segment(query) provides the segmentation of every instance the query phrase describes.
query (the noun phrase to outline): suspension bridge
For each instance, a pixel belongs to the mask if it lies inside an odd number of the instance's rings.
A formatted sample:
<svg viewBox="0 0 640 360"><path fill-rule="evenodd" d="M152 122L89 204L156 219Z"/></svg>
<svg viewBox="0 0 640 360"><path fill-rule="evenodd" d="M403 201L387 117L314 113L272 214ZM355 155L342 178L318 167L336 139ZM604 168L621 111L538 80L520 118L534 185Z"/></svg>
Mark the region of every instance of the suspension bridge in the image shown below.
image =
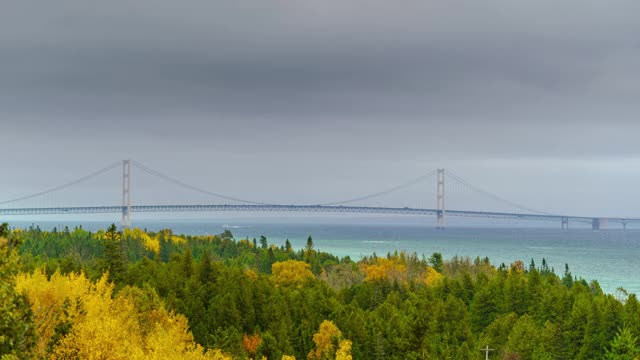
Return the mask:
<svg viewBox="0 0 640 360"><path fill-rule="evenodd" d="M555 222L559 223L562 229L568 229L570 223L590 224L593 230L607 229L610 225L615 224L626 230L627 225L633 223L640 224L640 218L576 216L550 213L532 209L510 201L474 186L453 172L437 169L400 185L366 195L330 203L289 205L248 200L209 191L183 182L132 160L123 160L74 181L43 191L0 202L0 215L9 216L32 215L121 213L123 227L131 227L131 213L183 212L294 212L317 213L354 213L434 216L436 228L445 228L447 217L468 217L479 218ZM91 206L67 206L7 207L8 204L15 204L71 188L112 170L122 166L121 205ZM142 205L132 204L131 193L132 166L144 173L193 192L221 199L228 203L172 204ZM379 206L357 206L352 204L397 192L429 179L435 179L435 208ZM486 211L455 209L447 209L446 192L448 178L452 182L484 197L515 209L515 212Z"/></svg>

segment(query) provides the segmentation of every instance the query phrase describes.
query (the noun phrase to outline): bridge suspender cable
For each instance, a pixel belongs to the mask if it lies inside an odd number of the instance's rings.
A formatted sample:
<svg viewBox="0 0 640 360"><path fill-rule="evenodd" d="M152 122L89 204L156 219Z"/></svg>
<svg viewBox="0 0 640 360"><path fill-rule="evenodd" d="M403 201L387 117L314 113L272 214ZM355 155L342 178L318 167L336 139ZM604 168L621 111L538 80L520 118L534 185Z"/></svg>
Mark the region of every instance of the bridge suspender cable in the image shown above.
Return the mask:
<svg viewBox="0 0 640 360"><path fill-rule="evenodd" d="M145 172L155 176L166 181L180 186L200 193L224 199L243 203L247 204L264 205L270 205L270 204L262 202L255 201L242 199L217 193L202 189L188 184L181 181L168 176L150 168L143 165L135 161L130 161L134 166Z"/></svg>
<svg viewBox="0 0 640 360"><path fill-rule="evenodd" d="M518 209L544 215L557 216L557 214L553 214L548 212L541 211L524 206L510 201L498 196L494 194L479 188L471 184L450 170L448 170L447 173L448 177L452 179L462 185L467 187L476 192L484 196L497 201Z"/></svg>
<svg viewBox="0 0 640 360"><path fill-rule="evenodd" d="M143 171L166 181L177 185L203 194L246 204L263 205L273 205L273 204L239 198L209 191L186 183L171 177L137 162L132 160L131 164ZM344 200L317 204L313 206L336 206L369 199L392 193L404 189L427 179L435 175L437 171L436 169L414 179L393 187L373 193ZM475 186L465 180L452 171L447 171L448 177L454 181L486 197L515 208L526 211L538 214L554 216L559 215L530 208L510 201ZM32 194L0 202L0 205L12 203L33 198L51 193L79 184L113 169L121 165L123 162L119 161L83 177L62 185Z"/></svg>
<svg viewBox="0 0 640 360"><path fill-rule="evenodd" d="M346 200L333 202L329 203L318 204L316 205L323 206L333 206L345 204L368 199L380 196L398 191L413 185L433 176L437 170L434 170L430 172L419 177L402 184L385 190L370 194Z"/></svg>
<svg viewBox="0 0 640 360"><path fill-rule="evenodd" d="M123 161L119 161L115 163L81 178L59 186L33 194L13 199L0 202L0 205L5 204L16 202L33 198L55 192L69 187L86 181L92 178L102 174L112 169L121 165Z"/></svg>
<svg viewBox="0 0 640 360"><path fill-rule="evenodd" d="M197 192L233 201L241 202L246 204L265 205L273 205L273 204L249 200L229 196L213 192L196 187L173 178L141 164L135 161L130 162L138 168L150 174L160 178L166 181ZM395 187L378 192L346 200L320 204L314 204L318 206L332 206L350 203L357 201L364 200L383 195L397 191L413 185L430 177L436 173L436 170L435 170Z"/></svg>

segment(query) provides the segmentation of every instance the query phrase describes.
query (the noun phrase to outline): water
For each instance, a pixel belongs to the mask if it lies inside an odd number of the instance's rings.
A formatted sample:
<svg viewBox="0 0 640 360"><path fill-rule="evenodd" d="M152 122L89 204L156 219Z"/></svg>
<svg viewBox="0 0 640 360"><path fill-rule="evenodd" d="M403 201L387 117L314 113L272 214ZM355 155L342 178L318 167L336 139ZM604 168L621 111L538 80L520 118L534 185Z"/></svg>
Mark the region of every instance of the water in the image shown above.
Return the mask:
<svg viewBox="0 0 640 360"><path fill-rule="evenodd" d="M640 230L617 230L595 231L584 229L564 231L553 229L513 228L487 228L451 227L444 230L435 230L431 224L390 222L377 220L331 221L319 223L313 219L299 219L289 222L247 218L231 220L174 220L170 221L148 220L136 221L136 226L153 230L170 227L176 233L200 235L207 234L216 234L228 229L232 231L236 239L267 237L270 244L283 245L288 238L296 250L305 247L307 236L312 236L316 248L342 257L349 256L354 260L375 253L381 255L398 250L428 256L438 251L447 259L455 256L488 257L494 265L509 264L516 260L522 260L527 266L532 258L539 266L543 258L561 275L567 262L573 275L589 280L596 279L606 293L615 293L617 288L622 287L631 293L640 293L640 276L636 275L640 267ZM90 221L68 222L38 222L44 230L54 227L82 225L85 229L94 230L106 227L110 223ZM27 226L31 223L12 222L13 226Z"/></svg>

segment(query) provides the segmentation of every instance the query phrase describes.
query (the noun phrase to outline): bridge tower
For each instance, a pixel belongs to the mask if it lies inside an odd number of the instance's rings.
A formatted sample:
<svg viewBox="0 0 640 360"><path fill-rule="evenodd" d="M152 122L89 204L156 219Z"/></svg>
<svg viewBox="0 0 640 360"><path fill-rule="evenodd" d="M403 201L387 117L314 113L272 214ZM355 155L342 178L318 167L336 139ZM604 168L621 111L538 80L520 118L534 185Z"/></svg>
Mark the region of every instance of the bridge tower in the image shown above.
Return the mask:
<svg viewBox="0 0 640 360"><path fill-rule="evenodd" d="M436 217L437 215L436 228L439 229L444 229L446 224L445 219L446 212L445 208L445 169L437 169L437 198Z"/></svg>
<svg viewBox="0 0 640 360"><path fill-rule="evenodd" d="M606 230L608 227L608 218L593 218L592 221L592 230Z"/></svg>
<svg viewBox="0 0 640 360"><path fill-rule="evenodd" d="M131 202L130 191L131 169L131 160L123 160L123 171L122 194L122 225L123 229L130 227L131 223L130 218Z"/></svg>

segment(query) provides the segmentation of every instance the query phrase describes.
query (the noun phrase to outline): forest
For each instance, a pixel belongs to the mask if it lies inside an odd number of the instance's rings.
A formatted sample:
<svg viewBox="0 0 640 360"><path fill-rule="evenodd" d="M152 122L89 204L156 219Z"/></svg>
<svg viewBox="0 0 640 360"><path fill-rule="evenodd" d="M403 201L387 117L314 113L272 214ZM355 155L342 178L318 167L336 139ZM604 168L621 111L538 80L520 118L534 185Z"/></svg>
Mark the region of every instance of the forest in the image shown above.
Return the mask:
<svg viewBox="0 0 640 360"><path fill-rule="evenodd" d="M635 294L605 294L596 282L573 277L567 265L559 275L542 259L515 260L510 264L492 264L489 258L444 257L440 254L423 255L404 253L372 254L356 261L317 250L310 236L304 248L294 250L288 240L283 244L271 244L265 236L249 239L235 239L231 232L204 236L178 235L167 229L155 232L137 228L120 230L115 225L93 233L80 227L46 230L33 226L27 229L15 229L4 223L0 228L0 357L8 359L284 359L485 359L483 348L489 349L489 359L640 359L640 305Z"/></svg>

